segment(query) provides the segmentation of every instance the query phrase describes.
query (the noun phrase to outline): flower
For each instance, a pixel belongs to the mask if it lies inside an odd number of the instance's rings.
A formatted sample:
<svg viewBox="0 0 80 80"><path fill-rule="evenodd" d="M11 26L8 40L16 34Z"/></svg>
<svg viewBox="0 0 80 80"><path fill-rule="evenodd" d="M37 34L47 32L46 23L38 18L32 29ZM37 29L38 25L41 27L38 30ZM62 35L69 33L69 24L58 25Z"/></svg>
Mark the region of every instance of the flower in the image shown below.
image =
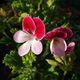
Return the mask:
<svg viewBox="0 0 80 80"><path fill-rule="evenodd" d="M21 43L26 42L24 44L20 46L18 50L18 54L21 56L23 56L29 52L30 50L31 49L33 53L36 53L34 54L39 55L42 51L43 47L41 41L39 40L42 40L45 35L45 26L41 19L37 17L32 18L29 16L27 16L23 18L22 23L22 30L17 31L14 35L13 37L14 41L18 43Z"/></svg>
<svg viewBox="0 0 80 80"><path fill-rule="evenodd" d="M70 38L74 35L73 34L70 28L67 28L62 26L57 28L56 28L46 34L45 39L47 40L51 40L50 46L50 50L52 54L53 52L56 56L61 57L65 55L65 51L66 52L68 53L73 51L75 44L74 42L69 43L67 47L67 43L66 43L65 39Z"/></svg>

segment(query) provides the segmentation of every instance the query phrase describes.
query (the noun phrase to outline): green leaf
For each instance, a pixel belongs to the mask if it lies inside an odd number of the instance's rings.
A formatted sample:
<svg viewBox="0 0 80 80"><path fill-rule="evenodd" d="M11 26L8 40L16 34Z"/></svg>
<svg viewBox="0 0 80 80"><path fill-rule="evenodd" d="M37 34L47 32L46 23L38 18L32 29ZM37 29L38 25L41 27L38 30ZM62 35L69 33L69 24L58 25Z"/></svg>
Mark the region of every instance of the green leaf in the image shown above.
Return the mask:
<svg viewBox="0 0 80 80"><path fill-rule="evenodd" d="M20 18L19 16L18 22L21 22L23 17L30 15L29 14L25 12L26 13L21 13Z"/></svg>
<svg viewBox="0 0 80 80"><path fill-rule="evenodd" d="M0 16L6 16L6 11L2 8L0 8Z"/></svg>
<svg viewBox="0 0 80 80"><path fill-rule="evenodd" d="M21 16L22 18L29 15L29 14L25 12L26 13L21 13Z"/></svg>
<svg viewBox="0 0 80 80"><path fill-rule="evenodd" d="M11 42L11 40L9 38L3 37L0 39L0 44L10 44Z"/></svg>
<svg viewBox="0 0 80 80"><path fill-rule="evenodd" d="M17 32L18 31L17 28L11 28L10 32L13 33Z"/></svg>
<svg viewBox="0 0 80 80"><path fill-rule="evenodd" d="M10 50L10 54L6 54L4 58L3 63L11 69L12 69L12 72L19 72L17 71L21 69L22 66L23 68L23 64L21 59L16 52L12 50L11 52Z"/></svg>
<svg viewBox="0 0 80 80"><path fill-rule="evenodd" d="M50 59L46 59L46 60L48 63L49 64L54 67L55 67L59 64L55 61Z"/></svg>
<svg viewBox="0 0 80 80"><path fill-rule="evenodd" d="M0 21L0 32L3 32L4 31L6 27L5 23L1 18Z"/></svg>
<svg viewBox="0 0 80 80"><path fill-rule="evenodd" d="M18 23L18 16L14 16L16 17L12 17L8 19L8 23L12 24L13 25Z"/></svg>
<svg viewBox="0 0 80 80"><path fill-rule="evenodd" d="M12 51L14 50L10 51L10 54L6 54L4 58L3 63L11 69L12 69L12 74L16 76L13 78L11 79L14 80L30 80L34 77L36 70L36 68L32 66L32 64L35 59L34 53L33 55L31 52L27 55L23 57L19 57L17 53L15 52L17 51ZM17 74L18 75L16 75L16 74Z"/></svg>
<svg viewBox="0 0 80 80"><path fill-rule="evenodd" d="M52 5L55 0L48 0L47 3L49 7Z"/></svg>
<svg viewBox="0 0 80 80"><path fill-rule="evenodd" d="M23 56L22 59L23 64L29 66L29 67L33 65L32 64L35 60L36 62L36 58L35 54L34 54L30 51L27 55Z"/></svg>

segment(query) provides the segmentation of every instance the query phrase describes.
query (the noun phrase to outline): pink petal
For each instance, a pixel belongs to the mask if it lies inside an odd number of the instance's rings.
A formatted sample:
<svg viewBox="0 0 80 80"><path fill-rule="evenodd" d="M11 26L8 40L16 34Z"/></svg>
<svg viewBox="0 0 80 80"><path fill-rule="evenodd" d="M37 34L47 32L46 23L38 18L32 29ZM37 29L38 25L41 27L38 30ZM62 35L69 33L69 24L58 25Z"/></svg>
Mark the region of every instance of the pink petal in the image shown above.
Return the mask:
<svg viewBox="0 0 80 80"><path fill-rule="evenodd" d="M28 40L29 40L29 34L26 33L20 30L16 32L13 37L14 41L18 43L22 43Z"/></svg>
<svg viewBox="0 0 80 80"><path fill-rule="evenodd" d="M33 33L34 34L36 28L35 24L33 20L30 16L27 16L23 18L22 25L23 31L25 31L26 33L26 31L30 33Z"/></svg>
<svg viewBox="0 0 80 80"><path fill-rule="evenodd" d="M73 51L75 46L75 43L74 42L70 42L68 45L66 52L67 53L69 53Z"/></svg>
<svg viewBox="0 0 80 80"><path fill-rule="evenodd" d="M54 52L55 55L59 57L61 57L65 55L65 52L67 48L67 45L64 39L60 38L55 38L51 41L50 48L52 54Z"/></svg>
<svg viewBox="0 0 80 80"><path fill-rule="evenodd" d="M36 27L35 35L38 40L40 40L44 37L45 33L45 26L41 19L37 17L33 18L33 19L35 23Z"/></svg>
<svg viewBox="0 0 80 80"><path fill-rule="evenodd" d="M30 45L31 45L29 41L25 42L22 46L19 47L18 52L19 55L22 56L26 55L28 53L30 49Z"/></svg>
<svg viewBox="0 0 80 80"><path fill-rule="evenodd" d="M32 52L36 54L37 55L39 55L42 51L43 47L41 42L37 40L33 40L31 48Z"/></svg>

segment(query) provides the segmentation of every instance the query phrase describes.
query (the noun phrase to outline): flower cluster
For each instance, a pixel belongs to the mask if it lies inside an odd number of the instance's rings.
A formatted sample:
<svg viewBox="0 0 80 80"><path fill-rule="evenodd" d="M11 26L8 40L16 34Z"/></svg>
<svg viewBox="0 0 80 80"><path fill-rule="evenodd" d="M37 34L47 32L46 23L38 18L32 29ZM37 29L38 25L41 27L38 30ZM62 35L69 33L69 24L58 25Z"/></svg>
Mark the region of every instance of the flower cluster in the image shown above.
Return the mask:
<svg viewBox="0 0 80 80"><path fill-rule="evenodd" d="M65 55L65 53L68 53L73 51L75 44L74 42L70 42L68 45L68 47L66 41L64 41L68 38L70 38L74 35L73 34L70 28L67 28L62 26L60 27L59 27L55 29L54 29L46 34L45 39L47 40L51 40L50 46L50 50L52 54L53 52L56 56L61 57Z"/></svg>
<svg viewBox="0 0 80 80"><path fill-rule="evenodd" d="M13 37L15 42L21 43L25 43L23 45L19 47L18 52L19 55L22 56L28 53L30 50L31 49L33 53L36 53L34 54L38 55L42 52L43 48L43 46L40 40L42 40L44 37L46 40L50 40L51 41L50 46L50 50L52 54L53 52L56 56L60 57L64 56L66 52L70 52L73 51L75 44L74 42L69 43L67 47L67 44L65 40L68 38L71 38L73 35L72 31L71 30L71 29L63 27L64 26L56 28L46 34L45 33L45 26L43 22L40 18L36 17L32 18L29 16L27 16L23 18L22 23L22 30L17 31L14 35L14 37Z"/></svg>

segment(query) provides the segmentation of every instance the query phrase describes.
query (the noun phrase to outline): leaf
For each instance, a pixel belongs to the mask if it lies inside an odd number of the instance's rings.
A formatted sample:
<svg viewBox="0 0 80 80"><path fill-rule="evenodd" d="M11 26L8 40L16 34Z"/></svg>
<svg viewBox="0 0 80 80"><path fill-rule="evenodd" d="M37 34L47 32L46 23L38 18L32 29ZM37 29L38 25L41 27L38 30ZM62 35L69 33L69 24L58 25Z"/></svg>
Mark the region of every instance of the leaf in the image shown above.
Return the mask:
<svg viewBox="0 0 80 80"><path fill-rule="evenodd" d="M49 7L53 4L55 0L48 0L47 3Z"/></svg>
<svg viewBox="0 0 80 80"><path fill-rule="evenodd" d="M6 54L4 58L3 63L11 69L12 69L12 72L19 72L17 71L21 69L22 66L23 68L23 64L21 59L16 52L12 50L11 52L10 50L10 54Z"/></svg>
<svg viewBox="0 0 80 80"><path fill-rule="evenodd" d="M16 76L13 78L11 79L14 80L30 80L34 77L36 70L36 68L32 66L32 64L35 59L34 55L31 53L30 53L27 55L23 57L19 57L17 53L15 52L17 51L12 51L14 50L10 51L10 54L6 54L4 58L3 63L11 69L12 69L12 74ZM17 74L18 75L16 75L16 74Z"/></svg>
<svg viewBox="0 0 80 80"><path fill-rule="evenodd" d="M56 61L50 59L46 59L46 60L48 63L49 64L52 66L56 67L58 64Z"/></svg>
<svg viewBox="0 0 80 80"><path fill-rule="evenodd" d="M59 62L59 63L63 63L63 59L58 57L54 55L55 60Z"/></svg>
<svg viewBox="0 0 80 80"><path fill-rule="evenodd" d="M75 61L77 57L75 53L72 53L70 56L71 60L74 61Z"/></svg>
<svg viewBox="0 0 80 80"><path fill-rule="evenodd" d="M28 66L31 67L33 62L36 61L36 57L35 54L34 54L30 51L27 55L23 56L22 59L23 64Z"/></svg>
<svg viewBox="0 0 80 80"><path fill-rule="evenodd" d="M26 16L29 16L29 14L25 12L26 13L21 13L21 16L22 18Z"/></svg>
<svg viewBox="0 0 80 80"><path fill-rule="evenodd" d="M20 18L19 16L18 22L21 22L23 17L30 15L27 13L21 13Z"/></svg>
<svg viewBox="0 0 80 80"><path fill-rule="evenodd" d="M2 8L0 8L0 16L6 16L6 13L4 9Z"/></svg>
<svg viewBox="0 0 80 80"><path fill-rule="evenodd" d="M16 25L18 22L18 16L13 16L15 17L12 17L8 19L8 23L13 24L11 25Z"/></svg>
<svg viewBox="0 0 80 80"><path fill-rule="evenodd" d="M9 38L3 37L0 39L0 44L10 44L11 42L11 40Z"/></svg>
<svg viewBox="0 0 80 80"><path fill-rule="evenodd" d="M31 68L25 67L27 68L23 68L22 71L22 73L21 73L17 76L14 78L11 79L14 80L33 80L35 74L36 68L35 67Z"/></svg>
<svg viewBox="0 0 80 80"><path fill-rule="evenodd" d="M10 32L14 34L15 33L18 31L17 28L12 28L11 27Z"/></svg>
<svg viewBox="0 0 80 80"><path fill-rule="evenodd" d="M1 18L0 21L0 32L3 32L4 31L6 27L5 23Z"/></svg>

